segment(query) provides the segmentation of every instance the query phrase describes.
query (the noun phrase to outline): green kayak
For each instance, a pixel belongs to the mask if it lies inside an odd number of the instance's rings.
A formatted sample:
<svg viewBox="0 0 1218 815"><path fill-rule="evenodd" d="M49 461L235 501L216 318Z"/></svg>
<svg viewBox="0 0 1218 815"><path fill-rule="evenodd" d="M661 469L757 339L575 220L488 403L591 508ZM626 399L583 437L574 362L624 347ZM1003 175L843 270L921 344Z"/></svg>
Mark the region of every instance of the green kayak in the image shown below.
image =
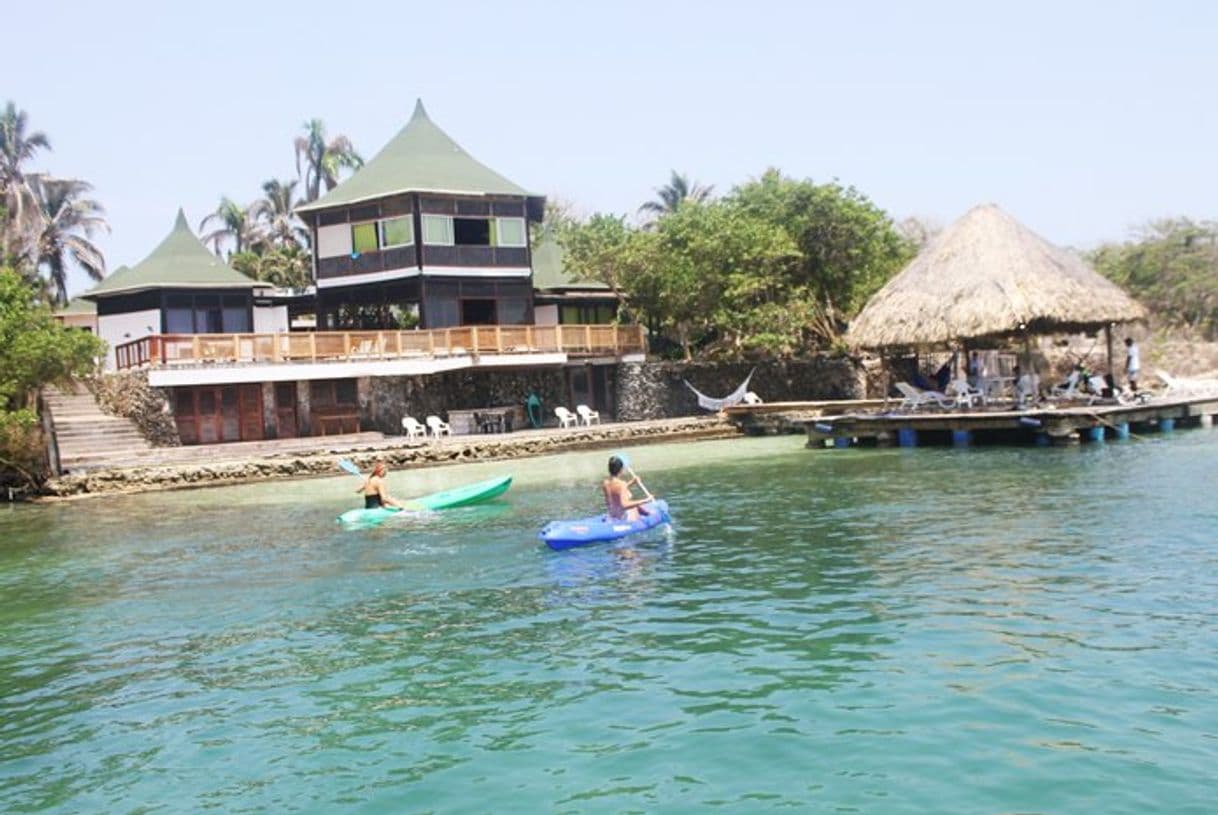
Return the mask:
<svg viewBox="0 0 1218 815"><path fill-rule="evenodd" d="M492 499L506 492L511 484L512 476L508 475L486 480L426 495L403 502L406 510L441 510L474 504ZM368 509L352 509L338 516L337 521L350 525L371 526L379 523L400 511L396 508L384 507Z"/></svg>

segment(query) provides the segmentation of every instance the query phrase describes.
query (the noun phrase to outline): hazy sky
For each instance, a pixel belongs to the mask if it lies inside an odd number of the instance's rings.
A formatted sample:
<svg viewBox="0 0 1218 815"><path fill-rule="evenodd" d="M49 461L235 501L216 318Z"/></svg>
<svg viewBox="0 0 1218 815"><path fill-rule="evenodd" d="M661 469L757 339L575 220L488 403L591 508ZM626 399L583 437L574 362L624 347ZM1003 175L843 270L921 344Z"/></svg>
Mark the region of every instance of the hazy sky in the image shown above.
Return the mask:
<svg viewBox="0 0 1218 815"><path fill-rule="evenodd" d="M292 142L306 118L319 117L369 157L405 124L419 96L433 119L475 157L531 191L568 200L580 211L634 212L674 168L723 192L774 165L790 175L854 185L897 219L913 215L946 224L976 203L995 202L1053 242L1082 247L1128 236L1130 228L1152 217L1218 217L1218 2L695 2L543 3L503 2L277 3L264 0L136 3L113 0L104 3L16 2L2 14L6 31L0 102L11 98L53 142L35 168L87 179L108 211L113 233L99 239L111 268L140 261L168 231L180 205L195 228L223 194L248 203L268 177L295 177Z"/></svg>

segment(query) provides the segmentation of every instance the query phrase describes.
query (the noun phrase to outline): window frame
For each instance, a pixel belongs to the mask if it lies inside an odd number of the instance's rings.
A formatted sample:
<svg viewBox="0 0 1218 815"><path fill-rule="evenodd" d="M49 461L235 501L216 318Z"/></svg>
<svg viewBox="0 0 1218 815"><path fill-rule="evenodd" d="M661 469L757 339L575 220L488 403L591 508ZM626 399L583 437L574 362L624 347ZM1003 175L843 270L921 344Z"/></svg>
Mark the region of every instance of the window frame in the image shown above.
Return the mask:
<svg viewBox="0 0 1218 815"><path fill-rule="evenodd" d="M430 213L423 213L421 216L422 236L423 246L455 246L455 237L453 225L453 216L449 215ZM446 228L447 242L441 242L433 241L428 239L427 230L428 219L435 219L446 224Z"/></svg>
<svg viewBox="0 0 1218 815"><path fill-rule="evenodd" d="M380 242L380 249L382 250L415 245L416 240L413 216L409 214L380 219L378 222ZM410 234L408 241L397 243L390 243L385 230L387 224L399 221L404 221L408 225Z"/></svg>
<svg viewBox="0 0 1218 815"><path fill-rule="evenodd" d="M354 222L350 224L351 238L351 251L352 255L361 255L373 252L378 252L382 250L379 224L379 220L367 221ZM357 244L356 233L356 228L372 226L372 231L373 237L377 245L371 249L360 249Z"/></svg>
<svg viewBox="0 0 1218 815"><path fill-rule="evenodd" d="M495 242L493 245L504 248L526 248L528 245L528 230L526 221L523 217L509 216L495 216L494 234ZM507 221L511 221L519 224L521 238L519 243L505 243L503 240L503 233L502 224Z"/></svg>

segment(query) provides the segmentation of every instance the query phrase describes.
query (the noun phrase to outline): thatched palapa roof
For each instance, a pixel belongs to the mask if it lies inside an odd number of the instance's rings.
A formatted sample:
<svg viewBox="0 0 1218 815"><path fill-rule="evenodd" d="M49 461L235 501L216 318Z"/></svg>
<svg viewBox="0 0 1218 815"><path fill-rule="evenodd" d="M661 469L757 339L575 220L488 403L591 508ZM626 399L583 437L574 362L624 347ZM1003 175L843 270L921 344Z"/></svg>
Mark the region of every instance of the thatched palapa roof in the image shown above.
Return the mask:
<svg viewBox="0 0 1218 815"><path fill-rule="evenodd" d="M853 346L865 348L939 346L965 340L1019 335L1092 331L1108 324L1145 319L1145 309L1111 281L1098 274L1078 255L1049 243L993 204L976 206L936 237L909 265L877 292L851 324L846 338Z"/></svg>

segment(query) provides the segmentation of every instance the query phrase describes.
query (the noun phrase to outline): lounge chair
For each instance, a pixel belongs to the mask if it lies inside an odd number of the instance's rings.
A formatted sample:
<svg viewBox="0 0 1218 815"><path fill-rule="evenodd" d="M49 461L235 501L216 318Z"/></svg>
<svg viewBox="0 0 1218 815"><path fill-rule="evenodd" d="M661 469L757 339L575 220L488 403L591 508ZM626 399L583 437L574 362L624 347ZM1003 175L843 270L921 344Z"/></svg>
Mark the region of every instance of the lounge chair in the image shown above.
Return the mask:
<svg viewBox="0 0 1218 815"><path fill-rule="evenodd" d="M1060 385L1052 386L1049 394L1050 398L1057 399L1074 399L1079 398L1080 372L1077 368L1071 371L1065 382Z"/></svg>
<svg viewBox="0 0 1218 815"><path fill-rule="evenodd" d="M577 416L563 406L557 406L554 410L555 414L559 420L560 424L560 428L572 427L577 425L579 420Z"/></svg>
<svg viewBox="0 0 1218 815"><path fill-rule="evenodd" d="M960 407L969 408L979 404L984 404L986 400L984 393L980 388L970 386L966 380L956 379L949 384L949 392L953 395L956 405Z"/></svg>
<svg viewBox="0 0 1218 815"><path fill-rule="evenodd" d="M1039 400L1039 376L1032 374L1023 374L1018 378L1015 389L1016 395L1016 405L1021 408L1033 405Z"/></svg>
<svg viewBox="0 0 1218 815"><path fill-rule="evenodd" d="M600 419L599 412L591 409L586 405L581 404L577 405L576 412L579 418L585 425L589 426L594 423L600 423Z"/></svg>
<svg viewBox="0 0 1218 815"><path fill-rule="evenodd" d="M763 403L763 401L754 391L749 391L745 393L743 400L744 404L749 405L759 405Z"/></svg>
<svg viewBox="0 0 1218 815"><path fill-rule="evenodd" d="M902 394L903 400L897 410L910 410L928 407L936 407L944 409L955 408L956 402L940 392L931 390L920 390L905 382L896 382L895 387Z"/></svg>
<svg viewBox="0 0 1218 815"><path fill-rule="evenodd" d="M402 420L402 426L406 433L408 440L413 440L425 437L427 433L426 427L411 416L404 416Z"/></svg>
<svg viewBox="0 0 1218 815"><path fill-rule="evenodd" d="M435 415L428 415L425 420L427 426L430 430L433 437L437 439L443 435L447 435L451 436L451 428L449 424L441 420L439 416Z"/></svg>

